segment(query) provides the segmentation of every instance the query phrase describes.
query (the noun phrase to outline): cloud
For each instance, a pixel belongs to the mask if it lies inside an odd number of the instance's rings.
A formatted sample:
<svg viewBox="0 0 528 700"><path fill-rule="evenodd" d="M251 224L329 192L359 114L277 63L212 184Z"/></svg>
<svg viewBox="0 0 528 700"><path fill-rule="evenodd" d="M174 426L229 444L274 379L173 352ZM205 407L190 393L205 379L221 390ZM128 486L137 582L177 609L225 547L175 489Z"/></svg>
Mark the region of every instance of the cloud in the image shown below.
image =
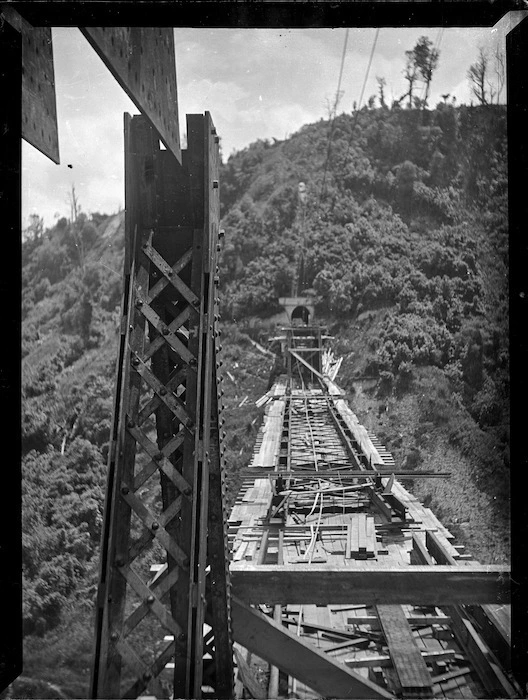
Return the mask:
<svg viewBox="0 0 528 700"><path fill-rule="evenodd" d="M185 130L185 114L211 112L221 139L224 157L260 138L283 138L306 124L327 116L327 107L335 98L346 29L224 29L176 28L174 32L181 130ZM51 226L55 212L68 213L67 194L74 182L85 210L114 211L123 204L123 112L138 112L77 28L53 28L60 145L62 164L57 167L25 143L23 147L23 217L34 211L45 216L46 224ZM456 94L458 103L470 100L466 76L470 64L476 59L478 46L502 42L512 23L510 15L494 28L384 28L380 29L363 101L378 92L376 75L387 79L386 100L399 97L406 90L403 76L404 54L424 34L440 44L440 63L433 79L430 104L435 105L444 93ZM359 99L376 30L372 28L350 28L341 88L344 92L339 111L351 112L354 101Z"/></svg>

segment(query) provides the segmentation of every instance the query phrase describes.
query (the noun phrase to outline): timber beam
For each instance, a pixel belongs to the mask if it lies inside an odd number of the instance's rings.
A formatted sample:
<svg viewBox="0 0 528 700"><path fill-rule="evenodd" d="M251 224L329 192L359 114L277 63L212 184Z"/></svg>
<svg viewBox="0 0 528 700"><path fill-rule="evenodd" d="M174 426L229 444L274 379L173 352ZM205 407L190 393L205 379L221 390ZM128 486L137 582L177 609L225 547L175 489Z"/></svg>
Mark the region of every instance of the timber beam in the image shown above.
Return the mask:
<svg viewBox="0 0 528 700"><path fill-rule="evenodd" d="M510 603L510 571L508 567L498 565L436 566L418 565L410 567L372 567L358 568L321 565L255 565L243 563L233 563L230 568L232 577L233 594L248 603L282 604L360 604L371 605L385 604L444 605L500 603Z"/></svg>
<svg viewBox="0 0 528 700"><path fill-rule="evenodd" d="M269 663L277 667L322 695L341 698L393 698L392 694L331 657L296 635L290 632L272 619L232 596L232 628L234 640Z"/></svg>

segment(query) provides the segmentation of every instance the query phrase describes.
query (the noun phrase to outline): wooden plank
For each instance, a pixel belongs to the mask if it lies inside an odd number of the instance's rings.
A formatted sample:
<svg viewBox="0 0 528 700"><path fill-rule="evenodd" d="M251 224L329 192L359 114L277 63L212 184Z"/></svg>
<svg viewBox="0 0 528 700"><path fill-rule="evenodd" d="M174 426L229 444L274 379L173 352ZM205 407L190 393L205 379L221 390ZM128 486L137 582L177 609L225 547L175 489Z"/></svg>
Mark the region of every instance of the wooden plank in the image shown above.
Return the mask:
<svg viewBox="0 0 528 700"><path fill-rule="evenodd" d="M434 562L422 538L415 533L412 534L412 548L410 555L411 564L433 565Z"/></svg>
<svg viewBox="0 0 528 700"><path fill-rule="evenodd" d="M452 619L451 628L469 660L476 670L480 680L491 697L517 697L517 692L503 672L497 659L485 641L480 637L465 611L460 605L455 605L448 610ZM427 532L426 537L427 548L438 562L453 562L457 565L456 555L457 551L443 535ZM458 566L460 570L466 570L473 565L466 562ZM509 603L509 596L500 602ZM436 571L440 566L430 567Z"/></svg>
<svg viewBox="0 0 528 700"><path fill-rule="evenodd" d="M376 542L375 520L373 516L367 515L366 524L366 532L367 546L366 548L368 556L375 556L377 547Z"/></svg>
<svg viewBox="0 0 528 700"><path fill-rule="evenodd" d="M351 668L372 667L383 667L392 666L393 662L389 655L376 655L363 656L360 658L344 659L343 662L344 663ZM455 653L453 650L448 650L437 652L427 652L419 650L424 661L428 663L431 663L444 660L454 659Z"/></svg>
<svg viewBox="0 0 528 700"><path fill-rule="evenodd" d="M80 27L83 34L121 86L141 112L147 117L167 148L182 163L180 145L174 39L172 28L140 27L110 27Z"/></svg>
<svg viewBox="0 0 528 700"><path fill-rule="evenodd" d="M509 668L511 664L511 622L510 620L511 610L510 606L483 605L485 606L468 606L466 610L470 616L477 622L481 634L493 652L504 666Z"/></svg>
<svg viewBox="0 0 528 700"><path fill-rule="evenodd" d="M237 666L237 670L243 686L250 696L252 698L263 699L267 697L267 693L258 681L253 671L244 657L240 649L235 646L234 651Z"/></svg>
<svg viewBox="0 0 528 700"><path fill-rule="evenodd" d="M439 564L457 565L457 560L448 549L437 534L428 530L426 533L426 547L429 552Z"/></svg>
<svg viewBox="0 0 528 700"><path fill-rule="evenodd" d="M460 608L455 607L450 611L452 618L452 629L458 642L462 647L470 662L475 668L481 681L491 698L514 698L518 696L517 692L503 672L494 654L477 632L473 625Z"/></svg>
<svg viewBox="0 0 528 700"><path fill-rule="evenodd" d="M381 627L387 641L390 656L398 676L404 698L410 694L419 693L421 697L432 697L432 684L430 675L426 664L414 639L413 634L402 607L397 605L378 605L377 612Z"/></svg>
<svg viewBox="0 0 528 700"><path fill-rule="evenodd" d="M352 527L350 523L349 522L346 526L346 537L345 554L345 558L350 560L351 556L351 545L352 531Z"/></svg>
<svg viewBox="0 0 528 700"><path fill-rule="evenodd" d="M359 513L354 515L351 517L357 518L358 526L358 552L360 556L366 558L367 543L366 528L366 513Z"/></svg>
<svg viewBox="0 0 528 700"><path fill-rule="evenodd" d="M308 604L319 604L360 603L374 605L386 603L397 604L432 605L477 604L510 602L510 571L508 567L498 565L436 566L388 567L377 565L346 567L314 564L310 565L292 564L286 566L274 565L258 566L249 564L231 563L231 569L233 590L238 597L250 603L287 604L291 603Z"/></svg>
<svg viewBox="0 0 528 700"><path fill-rule="evenodd" d="M293 356L305 366L315 375L321 379L323 379L323 375L322 375L300 355L297 352L290 348L288 348L288 350L292 356Z"/></svg>
<svg viewBox="0 0 528 700"><path fill-rule="evenodd" d="M471 673L471 669L466 666L449 672L437 675L432 677L433 683L443 683L449 680L462 676L467 675Z"/></svg>
<svg viewBox="0 0 528 700"><path fill-rule="evenodd" d="M236 641L271 664L276 666L322 695L343 698L391 698L392 696L381 688L330 657L276 623L270 618L233 597L232 602L232 620L233 636Z"/></svg>
<svg viewBox="0 0 528 700"><path fill-rule="evenodd" d="M354 514L351 516L350 543L350 555L352 558L357 556L359 553L359 529L360 525L359 523L358 514Z"/></svg>
<svg viewBox="0 0 528 700"><path fill-rule="evenodd" d="M392 511L391 507L380 494L379 494L372 488L369 493L371 501L377 509L386 519L390 523L392 520Z"/></svg>
<svg viewBox="0 0 528 700"><path fill-rule="evenodd" d="M365 637L358 637L360 638L347 640L327 647L325 648L325 652L328 653L340 652L351 647L356 647L362 649L367 648L370 644L370 640Z"/></svg>
<svg viewBox="0 0 528 700"><path fill-rule="evenodd" d="M446 624L450 622L450 617L446 615L422 615L406 614L406 620L411 625L419 625ZM359 616L347 617L347 625L361 625L366 624L374 626L374 627L379 626L379 619L377 615L357 615Z"/></svg>

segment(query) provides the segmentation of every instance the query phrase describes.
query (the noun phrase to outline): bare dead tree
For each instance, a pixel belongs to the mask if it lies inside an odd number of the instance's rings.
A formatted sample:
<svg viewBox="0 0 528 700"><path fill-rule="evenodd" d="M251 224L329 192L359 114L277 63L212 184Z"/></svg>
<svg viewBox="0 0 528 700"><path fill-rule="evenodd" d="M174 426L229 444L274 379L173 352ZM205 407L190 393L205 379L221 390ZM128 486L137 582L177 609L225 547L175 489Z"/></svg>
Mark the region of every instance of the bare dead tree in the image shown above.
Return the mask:
<svg viewBox="0 0 528 700"><path fill-rule="evenodd" d="M378 84L379 98L380 104L383 108L384 107L386 106L385 97L385 92L384 92L386 84L386 80L384 77L380 77L376 76L376 80Z"/></svg>
<svg viewBox="0 0 528 700"><path fill-rule="evenodd" d="M418 78L418 69L416 64L413 50L405 51L406 63L403 73L404 77L408 84L408 91L402 96L398 102L402 101L405 97L409 97L408 106L411 109L413 105L413 91Z"/></svg>
<svg viewBox="0 0 528 700"><path fill-rule="evenodd" d="M501 94L504 86L506 74L505 57L504 53L500 46L497 44L495 49L494 58L494 64L495 74L497 78L497 103L500 103Z"/></svg>
<svg viewBox="0 0 528 700"><path fill-rule="evenodd" d="M71 189L69 193L69 198L71 221L73 225L77 220L81 209L78 198L75 191L75 186L73 183Z"/></svg>
<svg viewBox="0 0 528 700"><path fill-rule="evenodd" d="M84 275L85 265L84 245L79 223L79 216L81 211L81 207L75 189L75 185L72 183L71 190L68 195L70 205L71 223L71 229L75 242L79 259L79 264Z"/></svg>
<svg viewBox="0 0 528 700"><path fill-rule="evenodd" d="M489 103L486 88L489 84L488 77L488 65L489 63L487 55L483 47L480 47L477 61L471 65L467 73L467 76L470 84L471 92L477 99L481 105L486 105Z"/></svg>

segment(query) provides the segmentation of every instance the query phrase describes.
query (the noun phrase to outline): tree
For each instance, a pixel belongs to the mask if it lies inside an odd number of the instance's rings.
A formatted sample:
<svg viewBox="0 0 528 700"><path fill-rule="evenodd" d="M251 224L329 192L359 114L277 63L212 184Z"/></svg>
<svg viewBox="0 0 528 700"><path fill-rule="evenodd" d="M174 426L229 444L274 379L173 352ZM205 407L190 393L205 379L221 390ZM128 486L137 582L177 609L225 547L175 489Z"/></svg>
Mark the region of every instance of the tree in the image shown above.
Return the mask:
<svg viewBox="0 0 528 700"><path fill-rule="evenodd" d="M433 47L432 41L427 36L421 36L418 41L413 50L413 58L417 71L425 85L425 94L423 100L423 109L427 106L431 81L433 73L437 68L439 59L439 51Z"/></svg>
<svg viewBox="0 0 528 700"><path fill-rule="evenodd" d="M340 90L336 92L333 102L329 98L325 98L325 107L327 112L328 120L330 121L334 119L336 115L339 104L344 94L344 90Z"/></svg>
<svg viewBox="0 0 528 700"><path fill-rule="evenodd" d="M73 183L71 189L69 193L68 199L69 199L71 219L72 224L75 224L78 218L81 208L78 198L75 191L75 186Z"/></svg>
<svg viewBox="0 0 528 700"><path fill-rule="evenodd" d="M378 84L379 96L380 103L381 107L386 107L384 89L386 85L386 79L383 77L378 77L377 75L376 79Z"/></svg>
<svg viewBox="0 0 528 700"><path fill-rule="evenodd" d="M484 49L480 46L478 60L471 65L468 71L467 76L470 84L471 92L477 99L482 106L488 104L488 96L486 90L486 86L488 70L488 58Z"/></svg>
<svg viewBox="0 0 528 700"><path fill-rule="evenodd" d="M29 226L24 232L26 238L30 239L35 242L41 238L43 233L44 227L44 223L43 218L38 215L34 213L29 215Z"/></svg>
<svg viewBox="0 0 528 700"><path fill-rule="evenodd" d="M497 77L497 103L499 103L502 91L505 81L505 75L506 71L505 66L505 56L499 45L497 45L495 50L494 57L494 61L495 73Z"/></svg>
<svg viewBox="0 0 528 700"><path fill-rule="evenodd" d="M405 97L409 97L408 106L411 109L413 105L413 90L418 77L418 71L413 50L405 51L406 63L403 73L405 78L408 83L408 91L402 96L398 102L402 101Z"/></svg>
<svg viewBox="0 0 528 700"><path fill-rule="evenodd" d="M85 261L84 240L83 242L82 231L83 225L86 218L84 214L81 215L81 207L75 190L75 186L73 183L68 197L70 205L71 223L71 233L73 237L74 243L77 253L81 269L84 274Z"/></svg>

